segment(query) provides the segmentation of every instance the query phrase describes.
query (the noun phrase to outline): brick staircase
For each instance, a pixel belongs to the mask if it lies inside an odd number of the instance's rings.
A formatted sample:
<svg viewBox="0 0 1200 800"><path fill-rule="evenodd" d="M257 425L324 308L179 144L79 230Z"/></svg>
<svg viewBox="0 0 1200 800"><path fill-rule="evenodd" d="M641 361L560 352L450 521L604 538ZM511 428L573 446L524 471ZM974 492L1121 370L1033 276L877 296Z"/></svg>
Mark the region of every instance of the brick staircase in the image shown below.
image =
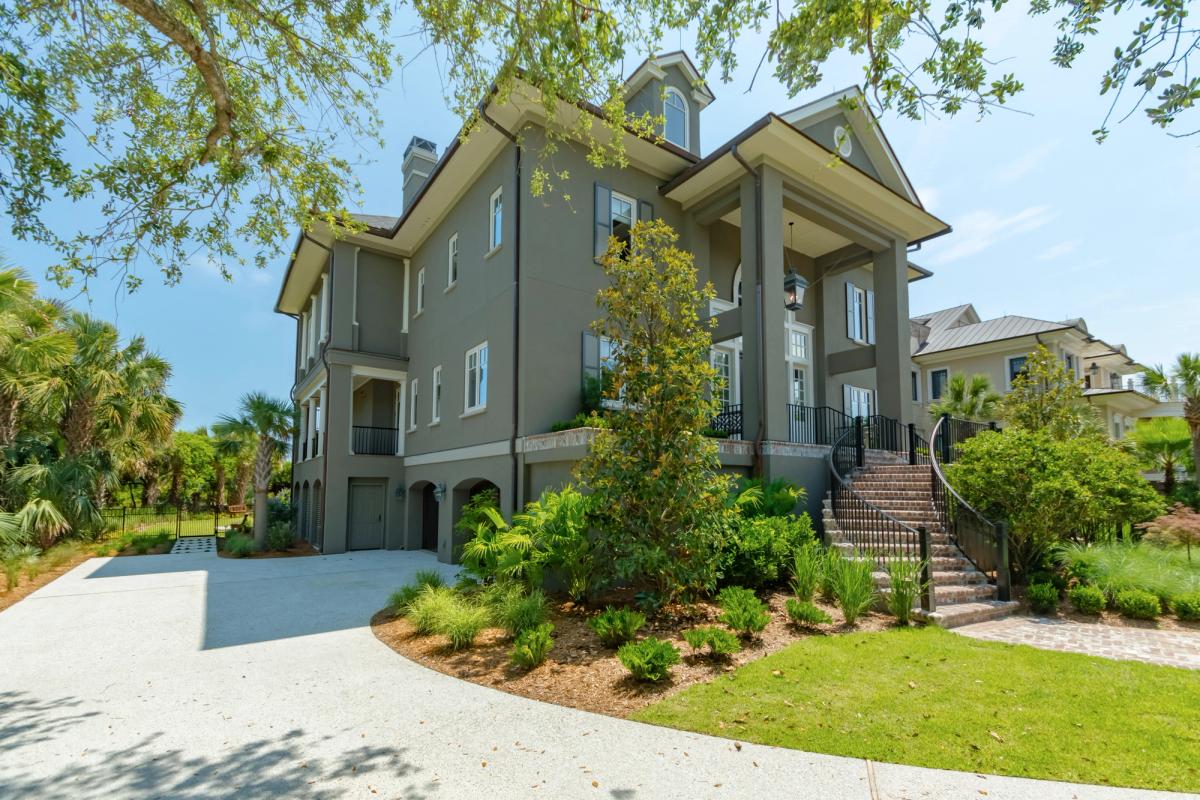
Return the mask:
<svg viewBox="0 0 1200 800"><path fill-rule="evenodd" d="M930 466L924 465L911 466L876 454L867 458L866 467L853 478L852 487L863 499L911 528L925 527L929 533L931 551L930 555L937 610L931 613L921 612L920 616L930 622L949 627L997 618L1011 613L1018 604L997 600L997 588L966 558L941 525L933 503ZM840 523L834 518L831 500L827 498L824 505L824 523L828 542L850 558L872 557L875 561L874 579L880 593L886 595L890 584L885 562L894 559L919 559L919 543L915 535L897 542L886 552L877 551L871 556L859 556L857 545L873 527L871 520L851 520Z"/></svg>

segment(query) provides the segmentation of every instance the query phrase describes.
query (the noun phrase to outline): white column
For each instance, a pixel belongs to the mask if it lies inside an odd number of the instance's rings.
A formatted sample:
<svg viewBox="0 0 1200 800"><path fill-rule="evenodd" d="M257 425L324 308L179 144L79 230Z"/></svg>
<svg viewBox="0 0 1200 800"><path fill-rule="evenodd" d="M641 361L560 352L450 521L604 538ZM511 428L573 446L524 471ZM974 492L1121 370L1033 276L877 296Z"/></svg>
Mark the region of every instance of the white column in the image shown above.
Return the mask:
<svg viewBox="0 0 1200 800"><path fill-rule="evenodd" d="M320 300L320 341L325 341L328 337L328 273L322 274L321 285L321 289L319 294Z"/></svg>
<svg viewBox="0 0 1200 800"><path fill-rule="evenodd" d="M310 343L310 353L315 356L317 351L318 338L319 310L318 295L314 294L310 296L310 334L311 338Z"/></svg>
<svg viewBox="0 0 1200 800"><path fill-rule="evenodd" d="M314 426L314 407L312 398L311 397L305 401L306 414L305 441L308 445L308 452L309 458L314 457L312 446L312 442Z"/></svg>
<svg viewBox="0 0 1200 800"><path fill-rule="evenodd" d="M327 387L327 382L321 384L319 392L318 406L319 410L319 426L318 431L319 435L322 440L320 445L321 449L321 455L325 456L324 448L327 446L327 440L324 435L327 428L326 409Z"/></svg>
<svg viewBox="0 0 1200 800"><path fill-rule="evenodd" d="M309 350L309 316L307 310L301 313L301 341L300 345L301 351L301 356L300 360L302 369L306 369L307 365Z"/></svg>

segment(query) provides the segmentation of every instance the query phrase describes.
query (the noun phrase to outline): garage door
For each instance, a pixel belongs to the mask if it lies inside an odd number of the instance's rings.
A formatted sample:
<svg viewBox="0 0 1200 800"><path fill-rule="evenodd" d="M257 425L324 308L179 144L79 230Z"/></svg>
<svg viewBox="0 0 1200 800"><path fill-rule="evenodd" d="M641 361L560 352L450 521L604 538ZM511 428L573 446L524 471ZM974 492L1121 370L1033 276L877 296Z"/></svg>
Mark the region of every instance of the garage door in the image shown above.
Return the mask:
<svg viewBox="0 0 1200 800"><path fill-rule="evenodd" d="M381 549L384 545L384 486L382 482L372 482L352 480L350 485L349 504L348 550Z"/></svg>

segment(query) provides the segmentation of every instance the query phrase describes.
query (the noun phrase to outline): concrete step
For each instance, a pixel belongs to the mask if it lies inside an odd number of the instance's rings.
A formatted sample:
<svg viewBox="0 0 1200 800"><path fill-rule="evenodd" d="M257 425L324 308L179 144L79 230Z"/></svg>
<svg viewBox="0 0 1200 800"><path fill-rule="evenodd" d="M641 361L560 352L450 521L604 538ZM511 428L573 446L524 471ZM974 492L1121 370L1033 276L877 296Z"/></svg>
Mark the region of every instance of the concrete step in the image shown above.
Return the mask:
<svg viewBox="0 0 1200 800"><path fill-rule="evenodd" d="M1020 604L1015 601L1002 601L993 599L940 605L932 612L926 612L920 609L914 610L916 618L943 628L950 628L1002 618L1010 615L1016 611Z"/></svg>
<svg viewBox="0 0 1200 800"><path fill-rule="evenodd" d="M941 557L950 558L961 556L958 548L952 545L942 545L936 544L931 546L931 557L937 558ZM915 545L911 547L876 548L875 553L881 555L901 555L915 557L919 551ZM859 554L859 549L855 544L844 541L839 541L835 539L831 544L847 556Z"/></svg>
<svg viewBox="0 0 1200 800"><path fill-rule="evenodd" d="M932 576L935 587L946 586L976 586L987 583L986 575L975 570L957 570L955 571L935 571ZM877 589L890 588L890 575L886 572L874 572L873 576Z"/></svg>

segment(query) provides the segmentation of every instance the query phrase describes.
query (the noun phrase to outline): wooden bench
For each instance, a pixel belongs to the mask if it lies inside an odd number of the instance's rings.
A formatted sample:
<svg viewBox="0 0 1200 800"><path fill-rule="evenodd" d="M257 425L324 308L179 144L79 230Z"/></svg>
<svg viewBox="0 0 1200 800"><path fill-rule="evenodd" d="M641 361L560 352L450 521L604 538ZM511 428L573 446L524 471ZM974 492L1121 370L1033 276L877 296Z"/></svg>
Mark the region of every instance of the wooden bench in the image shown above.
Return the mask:
<svg viewBox="0 0 1200 800"><path fill-rule="evenodd" d="M244 504L232 504L227 507L226 512L230 514L247 514L247 506Z"/></svg>

